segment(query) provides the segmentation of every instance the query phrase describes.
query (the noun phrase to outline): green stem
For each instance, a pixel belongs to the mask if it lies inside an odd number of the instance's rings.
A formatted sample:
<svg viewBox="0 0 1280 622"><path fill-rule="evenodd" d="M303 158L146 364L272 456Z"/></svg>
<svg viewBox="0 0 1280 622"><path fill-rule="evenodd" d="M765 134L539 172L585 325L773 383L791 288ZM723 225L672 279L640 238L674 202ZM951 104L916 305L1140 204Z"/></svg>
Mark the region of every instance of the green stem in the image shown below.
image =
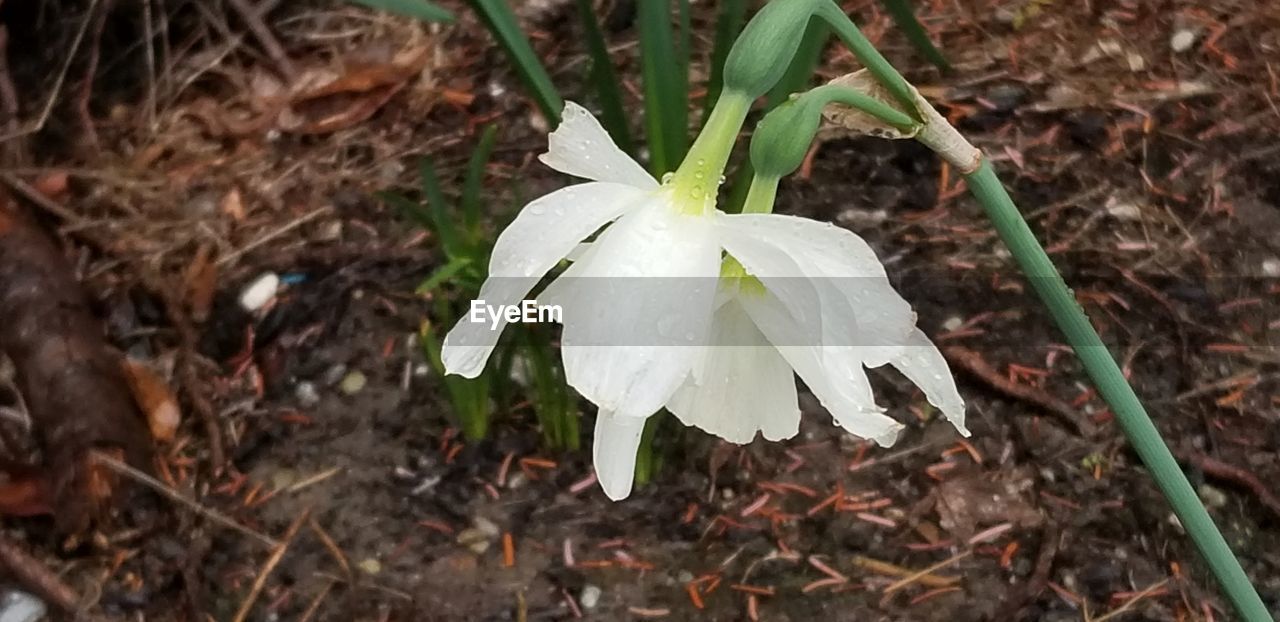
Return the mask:
<svg viewBox="0 0 1280 622"><path fill-rule="evenodd" d="M1101 395L1112 409L1122 429L1137 453L1154 477L1159 487L1241 617L1248 622L1265 622L1272 619L1243 569L1202 504L1114 359L1101 340L1041 245L1008 195L989 163L984 160L978 169L965 177L968 186L987 212L988 216L1077 355Z"/></svg>
<svg viewBox="0 0 1280 622"><path fill-rule="evenodd" d="M828 0L819 4L817 14L831 26L842 41L867 69L905 110L916 120L922 119L917 108L912 89L905 79L897 71L864 36L853 22L833 0Z"/></svg>
<svg viewBox="0 0 1280 622"><path fill-rule="evenodd" d="M772 212L776 197L779 181L779 177L759 174L752 175L749 189L741 211L744 214L766 214Z"/></svg>
<svg viewBox="0 0 1280 622"><path fill-rule="evenodd" d="M733 147L752 103L751 99L741 92L726 89L716 103L705 124L682 162L669 181L671 186L691 213L705 214L714 209L719 184Z"/></svg>

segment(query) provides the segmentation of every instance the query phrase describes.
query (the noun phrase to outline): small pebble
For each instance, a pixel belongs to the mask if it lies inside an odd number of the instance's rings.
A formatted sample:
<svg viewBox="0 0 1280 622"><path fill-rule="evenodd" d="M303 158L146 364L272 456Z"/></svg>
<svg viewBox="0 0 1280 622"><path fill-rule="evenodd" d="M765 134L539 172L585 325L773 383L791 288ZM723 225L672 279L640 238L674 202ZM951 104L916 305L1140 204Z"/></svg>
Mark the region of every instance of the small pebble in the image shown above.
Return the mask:
<svg viewBox="0 0 1280 622"><path fill-rule="evenodd" d="M1197 38L1196 32L1192 30L1184 29L1178 31L1173 34L1170 40L1170 48L1176 53L1182 53L1190 50L1195 43Z"/></svg>
<svg viewBox="0 0 1280 622"><path fill-rule="evenodd" d="M371 558L367 558L356 565L364 572L370 575L376 575L380 573L382 568L380 563L377 559Z"/></svg>
<svg viewBox="0 0 1280 622"><path fill-rule="evenodd" d="M943 330L949 332L957 330L964 324L964 320L958 316L950 316L942 325Z"/></svg>
<svg viewBox="0 0 1280 622"><path fill-rule="evenodd" d="M1125 202L1121 201L1110 204L1106 208L1109 215L1121 220L1140 220L1142 215L1142 210L1137 204L1130 202Z"/></svg>
<svg viewBox="0 0 1280 622"><path fill-rule="evenodd" d="M1208 508L1213 509L1224 507L1228 502L1227 495L1222 491L1208 484L1201 484L1198 488L1198 492L1201 499Z"/></svg>
<svg viewBox="0 0 1280 622"><path fill-rule="evenodd" d="M309 381L298 382L295 388L295 396L299 404L304 407L312 407L316 405L320 402L320 395L314 383Z"/></svg>
<svg viewBox="0 0 1280 622"><path fill-rule="evenodd" d="M488 537L496 539L500 535L501 531L499 527L493 522L486 518L480 516L476 516L473 521L475 528Z"/></svg>
<svg viewBox="0 0 1280 622"><path fill-rule="evenodd" d="M1280 259L1274 258L1268 258L1261 263L1261 269L1264 276L1271 277L1280 277Z"/></svg>
<svg viewBox="0 0 1280 622"><path fill-rule="evenodd" d="M259 310L275 298L280 286L280 277L272 271L261 275L243 290L239 298L239 303L246 311L253 312Z"/></svg>
<svg viewBox="0 0 1280 622"><path fill-rule="evenodd" d="M491 544L488 536L480 530L475 528L468 528L459 532L457 536L457 542L465 546L474 553L478 555L482 554L488 550Z"/></svg>
<svg viewBox="0 0 1280 622"><path fill-rule="evenodd" d="M355 395L364 389L367 384L367 377L361 372L357 370L353 370L344 377L339 386L340 390L347 395Z"/></svg>
<svg viewBox="0 0 1280 622"><path fill-rule="evenodd" d="M587 584L582 590L579 599L581 606L585 609L593 609L597 606L602 595L602 589L592 584Z"/></svg>
<svg viewBox="0 0 1280 622"><path fill-rule="evenodd" d="M328 369L323 376L321 384L325 386L333 386L337 384L346 376L348 368L345 364L338 363Z"/></svg>
<svg viewBox="0 0 1280 622"><path fill-rule="evenodd" d="M43 601L28 593L16 590L8 590L0 599L0 622L37 622L44 619L47 612L47 607Z"/></svg>

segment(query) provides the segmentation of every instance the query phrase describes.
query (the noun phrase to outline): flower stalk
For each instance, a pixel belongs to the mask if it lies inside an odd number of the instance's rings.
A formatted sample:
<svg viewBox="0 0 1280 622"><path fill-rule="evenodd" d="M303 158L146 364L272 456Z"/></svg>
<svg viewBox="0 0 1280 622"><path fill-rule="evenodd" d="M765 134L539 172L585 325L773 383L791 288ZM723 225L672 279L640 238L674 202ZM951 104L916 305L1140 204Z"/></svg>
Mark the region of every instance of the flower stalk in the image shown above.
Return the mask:
<svg viewBox="0 0 1280 622"><path fill-rule="evenodd" d="M996 230L1076 354L1090 379L1115 415L1122 430L1149 471L1239 615L1248 622L1272 620L1256 590L1177 463L1130 384L998 178L989 162L877 53L869 45L849 19L837 20L831 15L832 26L897 105L923 123L915 137L962 173L968 188L981 205Z"/></svg>
<svg viewBox="0 0 1280 622"><path fill-rule="evenodd" d="M1248 622L1264 622L1272 619L1255 589L1165 443L1156 427L1121 370L999 180L989 162L983 160L974 172L964 175L968 188L983 207L995 228L1079 358L1086 372L1115 415L1120 427L1146 466L1242 619Z"/></svg>

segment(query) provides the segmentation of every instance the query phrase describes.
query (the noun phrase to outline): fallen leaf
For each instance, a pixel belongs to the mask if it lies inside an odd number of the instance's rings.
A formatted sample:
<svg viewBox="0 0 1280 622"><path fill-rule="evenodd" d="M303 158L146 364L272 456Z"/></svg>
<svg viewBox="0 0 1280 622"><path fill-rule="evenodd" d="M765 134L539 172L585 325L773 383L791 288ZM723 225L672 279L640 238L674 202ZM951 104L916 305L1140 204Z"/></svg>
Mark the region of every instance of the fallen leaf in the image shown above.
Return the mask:
<svg viewBox="0 0 1280 622"><path fill-rule="evenodd" d="M1035 527L1042 523L1043 517L1038 508L1029 501L1026 493L1031 489L1032 481L1028 476L1016 473L1011 477L993 478L984 474L975 474L945 481L937 488L937 509L941 527L963 540L967 540L975 534L980 527L1006 522L1010 522L1019 527Z"/></svg>

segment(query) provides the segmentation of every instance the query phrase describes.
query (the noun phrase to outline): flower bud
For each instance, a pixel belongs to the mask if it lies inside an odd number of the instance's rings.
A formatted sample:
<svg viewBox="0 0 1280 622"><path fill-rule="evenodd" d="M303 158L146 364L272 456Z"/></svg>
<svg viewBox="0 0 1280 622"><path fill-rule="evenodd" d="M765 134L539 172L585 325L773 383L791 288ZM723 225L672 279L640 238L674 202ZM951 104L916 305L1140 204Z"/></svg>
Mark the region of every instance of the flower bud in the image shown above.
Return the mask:
<svg viewBox="0 0 1280 622"><path fill-rule="evenodd" d="M823 103L820 99L803 95L793 95L790 99L769 112L758 124L750 144L750 158L757 175L778 178L791 174L801 166L820 125Z"/></svg>
<svg viewBox="0 0 1280 622"><path fill-rule="evenodd" d="M775 0L768 3L751 19L733 45L725 61L724 74L724 89L742 92L752 99L762 96L780 80L796 53L809 20L822 0Z"/></svg>

